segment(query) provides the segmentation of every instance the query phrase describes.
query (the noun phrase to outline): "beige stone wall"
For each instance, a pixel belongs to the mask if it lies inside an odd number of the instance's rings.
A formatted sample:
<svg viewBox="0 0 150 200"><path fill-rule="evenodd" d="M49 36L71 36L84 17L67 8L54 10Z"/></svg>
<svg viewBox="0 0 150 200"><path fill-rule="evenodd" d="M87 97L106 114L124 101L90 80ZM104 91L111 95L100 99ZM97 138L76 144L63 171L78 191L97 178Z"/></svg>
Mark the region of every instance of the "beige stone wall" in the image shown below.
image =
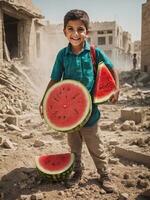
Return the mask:
<svg viewBox="0 0 150 200"><path fill-rule="evenodd" d="M39 14L41 14L41 12L39 8L37 8L34 4L33 6L32 0L0 0L1 1L9 3L13 5L20 6L21 6L31 11L35 12Z"/></svg>
<svg viewBox="0 0 150 200"><path fill-rule="evenodd" d="M3 39L2 34L2 19L3 17L2 13L2 9L0 9L0 64L3 60L3 40L2 37Z"/></svg>
<svg viewBox="0 0 150 200"><path fill-rule="evenodd" d="M133 46L131 38L131 34L127 32L123 31L122 27L118 25L115 21L111 21L113 22L99 22L91 23L90 27L89 38L89 42L96 45L97 46L105 51L105 52L112 61L114 64L116 66L122 70L132 69L132 58ZM103 44L100 42L104 42Z"/></svg>
<svg viewBox="0 0 150 200"><path fill-rule="evenodd" d="M150 1L147 1L146 3L142 5L142 30L141 47L141 67L142 71L146 71L150 72Z"/></svg>

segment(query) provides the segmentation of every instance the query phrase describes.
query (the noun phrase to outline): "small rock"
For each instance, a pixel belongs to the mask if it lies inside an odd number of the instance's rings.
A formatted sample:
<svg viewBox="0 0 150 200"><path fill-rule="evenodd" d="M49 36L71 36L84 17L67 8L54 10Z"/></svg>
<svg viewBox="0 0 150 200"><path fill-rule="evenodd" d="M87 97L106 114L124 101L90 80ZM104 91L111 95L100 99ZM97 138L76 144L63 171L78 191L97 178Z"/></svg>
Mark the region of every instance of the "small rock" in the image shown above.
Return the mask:
<svg viewBox="0 0 150 200"><path fill-rule="evenodd" d="M129 174L125 173L123 177L125 179L129 179L130 178Z"/></svg>
<svg viewBox="0 0 150 200"><path fill-rule="evenodd" d="M30 200L30 196L32 195L21 195L20 198L20 200Z"/></svg>
<svg viewBox="0 0 150 200"><path fill-rule="evenodd" d="M125 186L128 187L135 187L136 185L135 180L131 179L133 180L128 180L125 182Z"/></svg>
<svg viewBox="0 0 150 200"><path fill-rule="evenodd" d="M29 139L33 137L33 134L31 133L22 133L21 136L23 139Z"/></svg>
<svg viewBox="0 0 150 200"><path fill-rule="evenodd" d="M30 200L40 200L44 199L44 197L43 193L34 193L36 194L32 194L30 198Z"/></svg>
<svg viewBox="0 0 150 200"><path fill-rule="evenodd" d="M60 191L59 190L58 195L62 196L66 193L64 191Z"/></svg>
<svg viewBox="0 0 150 200"><path fill-rule="evenodd" d="M140 188L147 188L149 184L148 181L139 179L137 182L137 187Z"/></svg>
<svg viewBox="0 0 150 200"><path fill-rule="evenodd" d="M129 194L125 193L121 193L119 196L118 200L128 200L129 198Z"/></svg>
<svg viewBox="0 0 150 200"><path fill-rule="evenodd" d="M109 163L112 164L118 164L119 163L119 159L117 158L109 158Z"/></svg>
<svg viewBox="0 0 150 200"><path fill-rule="evenodd" d="M112 140L108 143L111 145L118 145L120 143L116 140Z"/></svg>
<svg viewBox="0 0 150 200"><path fill-rule="evenodd" d="M12 124L6 124L7 128L10 130L16 130L21 132L22 131L19 127Z"/></svg>
<svg viewBox="0 0 150 200"><path fill-rule="evenodd" d="M5 138L2 143L2 147L10 149L15 149L14 144L7 138Z"/></svg>
<svg viewBox="0 0 150 200"><path fill-rule="evenodd" d="M12 124L18 127L18 118L15 116L11 116L7 117L4 121L4 123Z"/></svg>
<svg viewBox="0 0 150 200"><path fill-rule="evenodd" d="M34 144L32 145L35 147L40 147L45 145L45 143L43 141L39 140L35 140Z"/></svg>

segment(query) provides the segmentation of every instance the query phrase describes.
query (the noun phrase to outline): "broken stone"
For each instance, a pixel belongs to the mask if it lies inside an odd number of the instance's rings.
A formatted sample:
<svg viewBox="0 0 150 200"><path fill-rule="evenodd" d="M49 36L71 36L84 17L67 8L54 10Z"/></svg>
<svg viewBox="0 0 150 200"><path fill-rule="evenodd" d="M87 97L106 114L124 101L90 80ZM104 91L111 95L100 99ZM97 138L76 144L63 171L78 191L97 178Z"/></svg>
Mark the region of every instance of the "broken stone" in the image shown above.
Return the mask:
<svg viewBox="0 0 150 200"><path fill-rule="evenodd" d="M140 188L147 188L149 185L148 181L139 179L137 182L137 187Z"/></svg>
<svg viewBox="0 0 150 200"><path fill-rule="evenodd" d="M4 121L5 123L12 124L16 126L18 126L18 118L15 116L11 116L7 117Z"/></svg>
<svg viewBox="0 0 150 200"><path fill-rule="evenodd" d="M135 124L137 124L143 122L145 118L145 111L141 109L137 109L128 107L121 110L121 120L125 121L127 120L131 120L135 122Z"/></svg>
<svg viewBox="0 0 150 200"><path fill-rule="evenodd" d="M125 88L130 88L128 89L132 88L132 85L128 84L129 83L124 83L122 87Z"/></svg>
<svg viewBox="0 0 150 200"><path fill-rule="evenodd" d="M10 130L15 130L21 132L22 131L19 127L12 124L6 124L7 128Z"/></svg>
<svg viewBox="0 0 150 200"><path fill-rule="evenodd" d="M111 145L115 145L114 146L119 144L120 143L116 140L112 140L108 143Z"/></svg>
<svg viewBox="0 0 150 200"><path fill-rule="evenodd" d="M129 179L130 178L129 174L125 173L123 177L125 179Z"/></svg>
<svg viewBox="0 0 150 200"><path fill-rule="evenodd" d="M35 140L34 144L32 145L35 147L40 147L45 145L45 143L43 141L39 140Z"/></svg>
<svg viewBox="0 0 150 200"><path fill-rule="evenodd" d="M9 107L8 106L7 111L6 113L12 115L16 115L16 113L13 107Z"/></svg>
<svg viewBox="0 0 150 200"><path fill-rule="evenodd" d="M44 199L44 197L43 193L34 193L36 194L32 194L30 198L32 200L40 200Z"/></svg>
<svg viewBox="0 0 150 200"><path fill-rule="evenodd" d="M132 179L130 180L126 180L125 182L125 186L128 187L135 187L136 185L136 181Z"/></svg>
<svg viewBox="0 0 150 200"><path fill-rule="evenodd" d="M112 164L118 164L119 163L119 159L117 158L109 158L109 163Z"/></svg>
<svg viewBox="0 0 150 200"><path fill-rule="evenodd" d="M129 194L125 193L121 193L119 196L118 200L128 200L129 198Z"/></svg>
<svg viewBox="0 0 150 200"><path fill-rule="evenodd" d="M30 196L32 195L21 195L20 198L20 200L30 200Z"/></svg>
<svg viewBox="0 0 150 200"><path fill-rule="evenodd" d="M11 149L15 149L14 145L9 139L5 138L2 143L2 146L5 148Z"/></svg>
<svg viewBox="0 0 150 200"><path fill-rule="evenodd" d="M127 147L123 148L124 147L115 146L115 153L116 155L127 159L138 163L146 165L146 166L150 167L150 161L149 163L150 157L150 156L143 153L137 152L132 150Z"/></svg>
<svg viewBox="0 0 150 200"><path fill-rule="evenodd" d="M143 121L142 128L144 128L149 129L150 127L150 121L145 121L144 123Z"/></svg>
<svg viewBox="0 0 150 200"><path fill-rule="evenodd" d="M104 121L106 122L101 122L100 124L100 128L103 130L112 130L115 125L113 121Z"/></svg>
<svg viewBox="0 0 150 200"><path fill-rule="evenodd" d="M58 195L62 196L66 193L64 191L60 191L59 190Z"/></svg>
<svg viewBox="0 0 150 200"><path fill-rule="evenodd" d="M121 128L120 126L121 130L125 131L130 130L136 130L135 122L133 121L126 120L121 126Z"/></svg>
<svg viewBox="0 0 150 200"><path fill-rule="evenodd" d="M6 125L5 127L5 123L0 123L0 129L5 129Z"/></svg>
<svg viewBox="0 0 150 200"><path fill-rule="evenodd" d="M33 137L33 134L31 133L22 133L21 136L23 139L29 139Z"/></svg>

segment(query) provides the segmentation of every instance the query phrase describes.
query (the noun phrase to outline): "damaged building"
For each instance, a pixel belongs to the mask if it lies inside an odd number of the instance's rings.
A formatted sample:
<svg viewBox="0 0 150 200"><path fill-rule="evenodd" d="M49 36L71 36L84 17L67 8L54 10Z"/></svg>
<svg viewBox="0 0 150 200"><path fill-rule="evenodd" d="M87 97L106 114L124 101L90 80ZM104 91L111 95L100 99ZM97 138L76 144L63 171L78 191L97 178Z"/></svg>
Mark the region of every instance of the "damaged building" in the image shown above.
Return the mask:
<svg viewBox="0 0 150 200"><path fill-rule="evenodd" d="M150 0L146 0L148 1L142 5L142 29L141 46L141 70L145 72L150 72Z"/></svg>
<svg viewBox="0 0 150 200"><path fill-rule="evenodd" d="M41 31L42 29L42 25L39 20L43 18L43 17L39 9L35 7L32 3L32 0L23 0L25 1L17 0L0 0L0 63L3 63L4 60L10 61L13 59L18 59L22 61L23 63L28 64L32 63L41 53L41 40L42 35Z"/></svg>
<svg viewBox="0 0 150 200"><path fill-rule="evenodd" d="M118 25L115 21L111 21L113 22L97 22L91 23L90 28L89 34L89 38L88 39L90 43L94 44L98 47L102 48L105 52L111 59L112 61L115 65L116 66L122 70L130 69L132 66L133 42L132 44L131 38L131 34L125 31L123 31L122 27Z"/></svg>

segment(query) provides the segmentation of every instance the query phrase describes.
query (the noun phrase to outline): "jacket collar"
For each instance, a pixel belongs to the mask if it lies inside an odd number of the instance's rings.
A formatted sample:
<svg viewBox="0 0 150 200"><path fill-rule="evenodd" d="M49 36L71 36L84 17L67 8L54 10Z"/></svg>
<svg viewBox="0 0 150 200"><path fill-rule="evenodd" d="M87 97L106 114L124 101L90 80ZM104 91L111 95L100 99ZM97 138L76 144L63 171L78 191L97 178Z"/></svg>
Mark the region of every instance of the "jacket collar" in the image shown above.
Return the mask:
<svg viewBox="0 0 150 200"><path fill-rule="evenodd" d="M71 45L70 42L66 48L65 54L67 55L68 54L73 54L71 49ZM85 40L83 51L85 50L90 51L90 44L86 41Z"/></svg>

